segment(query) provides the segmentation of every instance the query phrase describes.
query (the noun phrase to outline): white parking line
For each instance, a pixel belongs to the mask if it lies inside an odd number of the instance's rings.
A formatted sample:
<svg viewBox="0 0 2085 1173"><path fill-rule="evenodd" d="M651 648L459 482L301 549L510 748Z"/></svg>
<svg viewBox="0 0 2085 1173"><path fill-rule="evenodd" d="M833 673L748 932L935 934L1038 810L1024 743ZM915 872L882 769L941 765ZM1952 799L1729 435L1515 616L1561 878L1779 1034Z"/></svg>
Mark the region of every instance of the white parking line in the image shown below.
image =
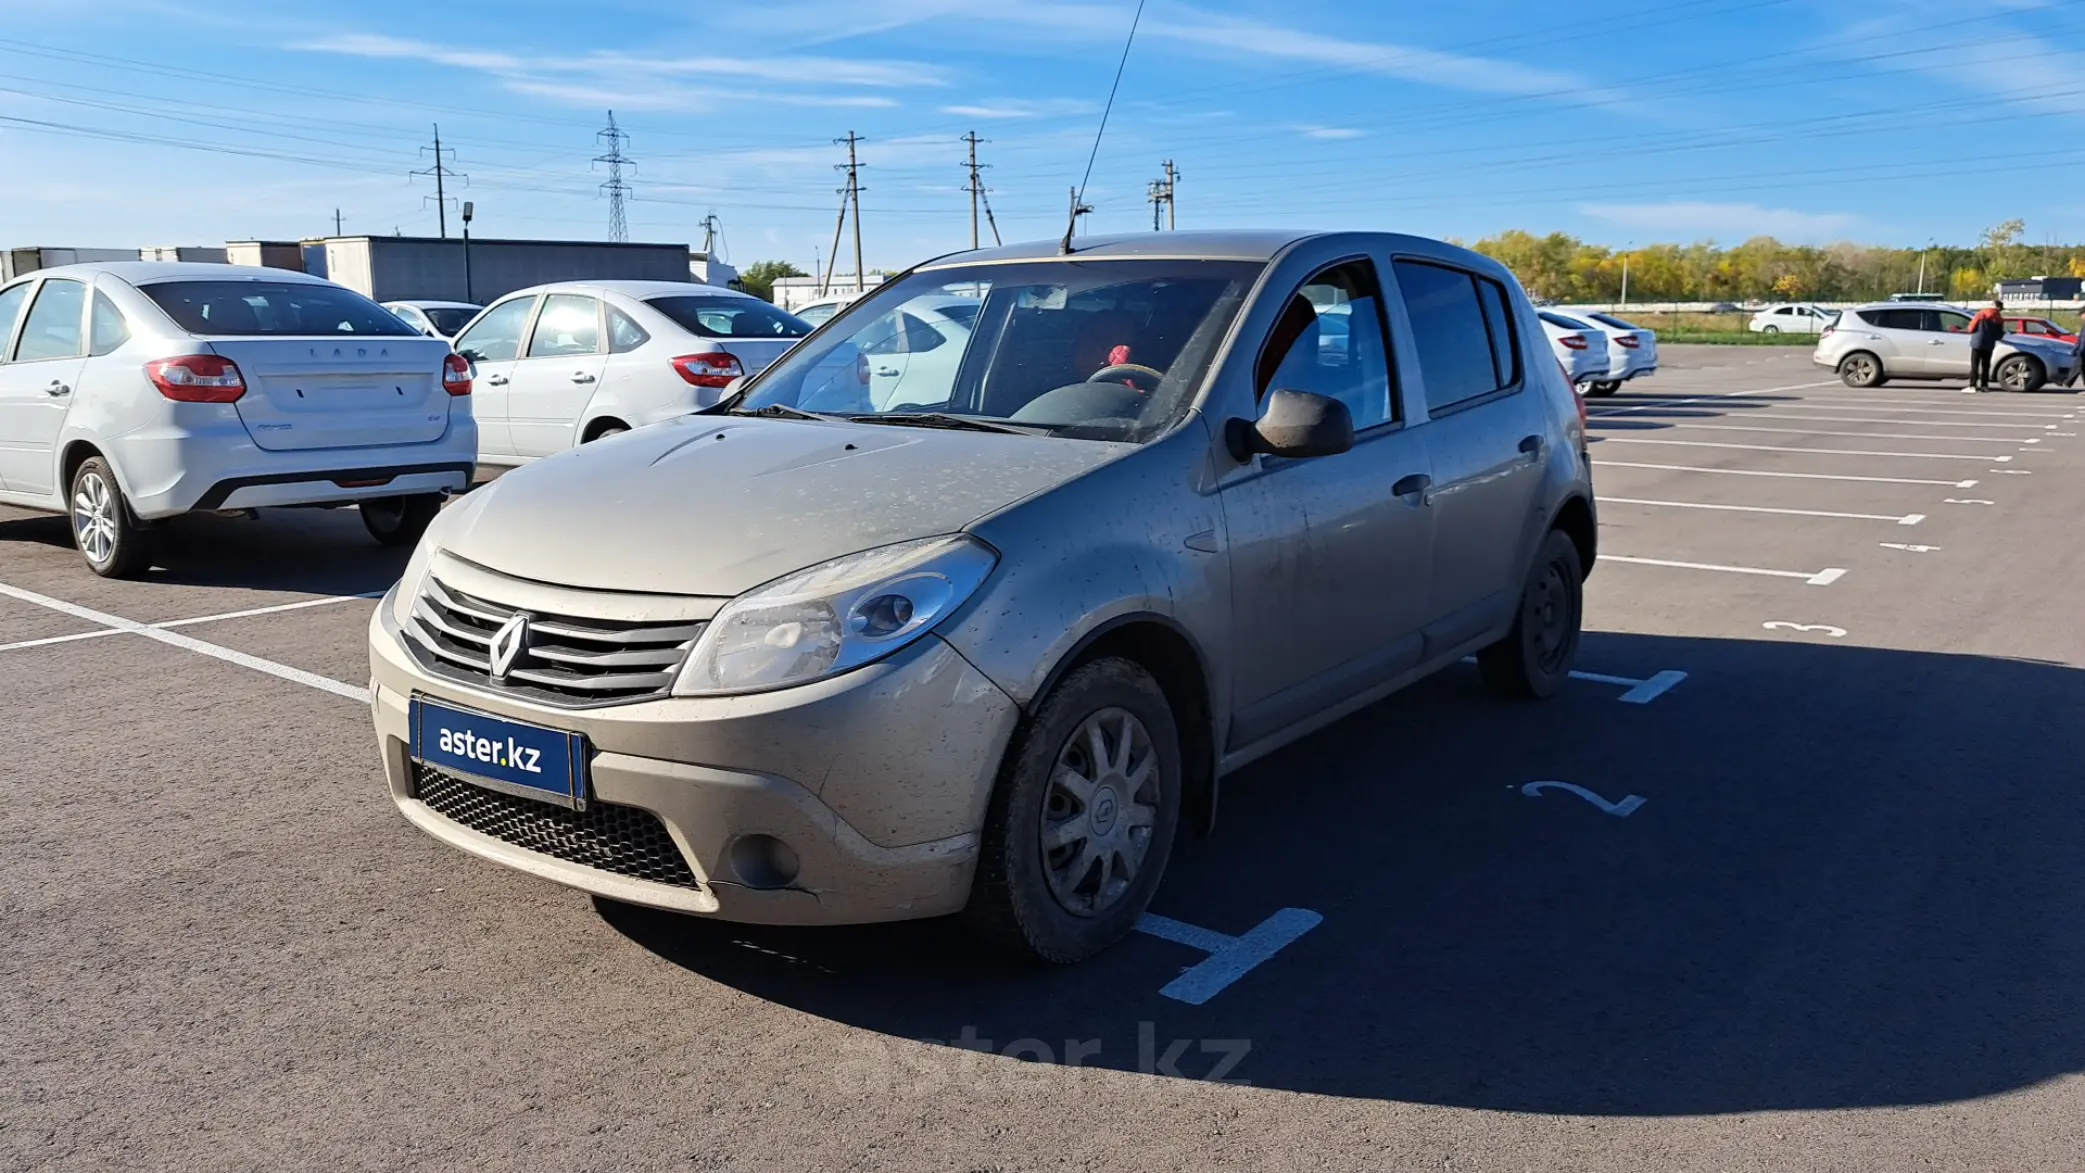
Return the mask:
<svg viewBox="0 0 2085 1173"><path fill-rule="evenodd" d="M380 598L384 591L362 594L333 596L278 605L161 622L147 625L159 629L175 628L331 605L347 602ZM58 644L129 634L126 629L105 628L100 630L0 644L0 652L33 648Z"/></svg>
<svg viewBox="0 0 2085 1173"><path fill-rule="evenodd" d="M1598 500L1603 504L1613 503L1647 506L1698 509L1859 520L1886 521L1902 525L1916 525L1926 517L1922 514L1890 515L1737 505L1729 504L1638 499L1601 495Z"/></svg>
<svg viewBox="0 0 2085 1173"><path fill-rule="evenodd" d="M1870 457L1924 458L1981 461L2010 462L2014 457L1891 451L1848 450L1676 440L1602 435L1596 439L1601 443L1650 444L1815 455L1844 455Z"/></svg>
<svg viewBox="0 0 2085 1173"><path fill-rule="evenodd" d="M1801 579L1812 585L1825 586L1835 582L1847 572L1842 568L1830 568L1817 572L1789 571L1614 555L1602 553L1597 559L1601 562L1613 562L1750 575Z"/></svg>
<svg viewBox="0 0 2085 1173"><path fill-rule="evenodd" d="M1993 416L2007 418L2063 419L2072 417L2054 413L2012 410L1988 410L1928 407L1919 406L1922 401L1850 399L1807 397L1802 401L1776 404L1775 410L1881 411L1890 412L1909 410L1919 414L1941 414L1963 416ZM1937 399L1931 402L1960 403L1960 399Z"/></svg>
<svg viewBox="0 0 2085 1173"><path fill-rule="evenodd" d="M0 582L0 594L109 628L116 632L129 633L320 690L364 704L370 703L368 690L286 665L267 660L181 634L95 610Z"/></svg>
<svg viewBox="0 0 2085 1173"><path fill-rule="evenodd" d="M1878 477L1841 474L1824 474L1685 466L1617 461L1593 460L1593 465L1600 467L1614 467L1777 478L1808 479L1969 488L1978 484L1975 480L1952 481L1927 479Z"/></svg>
<svg viewBox="0 0 2085 1173"><path fill-rule="evenodd" d="M1283 908L1241 936L1232 936L1147 912L1134 927L1140 932L1208 953L1207 959L1187 969L1159 991L1162 997L1200 1006L1324 921L1321 914L1305 909Z"/></svg>
<svg viewBox="0 0 2085 1173"><path fill-rule="evenodd" d="M1885 438L1958 443L1984 442L1989 443L2039 443L2039 437L2023 439L2015 436L1993 437L1889 433L1871 433L1792 427L1773 427L1750 425L1716 424L1699 424L1687 422L1678 422L1664 425L1675 429L1694 430L1726 430L1867 439Z"/></svg>
<svg viewBox="0 0 2085 1173"><path fill-rule="evenodd" d="M1856 416L1817 415L1798 417L1805 422L1815 421L1832 422L1856 422L1882 426L1917 426L1924 427L1947 426L1961 428L2004 429L2024 429L2048 432L2056 428L2057 424L2005 423L1970 421L1937 421L1921 419L1873 419ZM1773 418L1762 412L1753 415L1727 417L1752 419ZM1672 426L1695 426L1689 424L1677 423Z"/></svg>

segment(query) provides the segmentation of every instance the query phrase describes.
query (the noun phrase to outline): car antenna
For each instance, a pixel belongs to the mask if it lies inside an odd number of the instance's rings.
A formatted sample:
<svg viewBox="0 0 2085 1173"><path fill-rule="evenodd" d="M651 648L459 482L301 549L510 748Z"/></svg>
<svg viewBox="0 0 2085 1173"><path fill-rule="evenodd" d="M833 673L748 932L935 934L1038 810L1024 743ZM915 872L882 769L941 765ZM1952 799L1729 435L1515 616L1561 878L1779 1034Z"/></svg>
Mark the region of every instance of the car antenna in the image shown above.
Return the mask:
<svg viewBox="0 0 2085 1173"><path fill-rule="evenodd" d="M1061 255L1070 255L1074 252L1072 241L1080 213L1091 210L1083 203L1083 197L1112 108L1141 17L1145 0L1139 0L1096 135L1084 175L1072 199L1069 221L1061 246Z"/></svg>

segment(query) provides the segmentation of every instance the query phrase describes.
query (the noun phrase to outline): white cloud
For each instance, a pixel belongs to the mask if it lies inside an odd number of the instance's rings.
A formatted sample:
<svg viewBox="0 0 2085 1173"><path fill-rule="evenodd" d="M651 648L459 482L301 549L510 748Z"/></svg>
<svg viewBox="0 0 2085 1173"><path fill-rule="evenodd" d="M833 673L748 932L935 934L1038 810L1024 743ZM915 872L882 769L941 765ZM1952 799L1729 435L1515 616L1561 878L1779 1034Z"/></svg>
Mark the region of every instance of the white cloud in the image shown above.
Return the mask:
<svg viewBox="0 0 2085 1173"><path fill-rule="evenodd" d="M1352 128L1317 126L1303 126L1296 129L1310 139L1331 141L1348 140L1364 137L1365 131Z"/></svg>
<svg viewBox="0 0 2085 1173"><path fill-rule="evenodd" d="M1578 209L1584 214L1642 234L1691 239L1705 238L1742 239L1764 235L1792 242L1815 242L1839 238L1866 222L1861 216L1847 213L1814 213L1782 208L1770 208L1754 203L1735 203L1681 200L1642 204L1584 204Z"/></svg>
<svg viewBox="0 0 2085 1173"><path fill-rule="evenodd" d="M1884 76L1910 74L1946 81L1962 89L1991 96L2037 112L2069 116L2085 116L2085 96L2076 81L2085 71L2085 52L2063 47L2026 31L2002 28L1980 38L1956 28L1930 28L1932 14L1956 11L1915 5L1912 11L1860 23L1848 29L1833 47L1851 59L1887 54L1880 68ZM2013 2L1998 7L2019 8L2031 6Z"/></svg>
<svg viewBox="0 0 2085 1173"><path fill-rule="evenodd" d="M1076 116L1097 113L1100 107L1094 102L1075 99L997 99L975 104L960 104L941 107L941 112L955 116L996 120Z"/></svg>

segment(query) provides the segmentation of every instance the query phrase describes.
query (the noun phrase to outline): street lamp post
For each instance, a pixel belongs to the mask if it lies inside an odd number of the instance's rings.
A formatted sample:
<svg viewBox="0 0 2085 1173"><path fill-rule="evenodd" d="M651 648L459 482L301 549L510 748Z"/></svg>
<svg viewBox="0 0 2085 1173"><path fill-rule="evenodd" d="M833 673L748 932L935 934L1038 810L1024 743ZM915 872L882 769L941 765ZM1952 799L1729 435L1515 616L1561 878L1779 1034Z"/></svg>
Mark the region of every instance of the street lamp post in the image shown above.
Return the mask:
<svg viewBox="0 0 2085 1173"><path fill-rule="evenodd" d="M1629 241L1622 258L1621 292L1620 297L1620 309L1626 310L1628 293L1630 253L1633 249L1633 241Z"/></svg>
<svg viewBox="0 0 2085 1173"><path fill-rule="evenodd" d="M475 303L470 246L470 227L474 214L474 205L472 201L464 201L462 207L462 226L463 254L465 273L465 301Z"/></svg>

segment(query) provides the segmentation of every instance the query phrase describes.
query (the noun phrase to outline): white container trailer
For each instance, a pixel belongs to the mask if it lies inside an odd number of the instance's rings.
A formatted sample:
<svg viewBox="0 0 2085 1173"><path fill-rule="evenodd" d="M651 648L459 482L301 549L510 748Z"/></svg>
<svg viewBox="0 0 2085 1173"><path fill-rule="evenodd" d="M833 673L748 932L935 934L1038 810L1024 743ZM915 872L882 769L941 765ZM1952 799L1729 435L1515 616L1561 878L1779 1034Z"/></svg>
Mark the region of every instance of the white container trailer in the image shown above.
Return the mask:
<svg viewBox="0 0 2085 1173"><path fill-rule="evenodd" d="M323 240L323 276L380 302L403 300L451 300L484 304L515 289L552 282L603 279L632 279L691 282L688 247L684 244L540 241L472 239L467 254L462 239L390 236L332 237Z"/></svg>

